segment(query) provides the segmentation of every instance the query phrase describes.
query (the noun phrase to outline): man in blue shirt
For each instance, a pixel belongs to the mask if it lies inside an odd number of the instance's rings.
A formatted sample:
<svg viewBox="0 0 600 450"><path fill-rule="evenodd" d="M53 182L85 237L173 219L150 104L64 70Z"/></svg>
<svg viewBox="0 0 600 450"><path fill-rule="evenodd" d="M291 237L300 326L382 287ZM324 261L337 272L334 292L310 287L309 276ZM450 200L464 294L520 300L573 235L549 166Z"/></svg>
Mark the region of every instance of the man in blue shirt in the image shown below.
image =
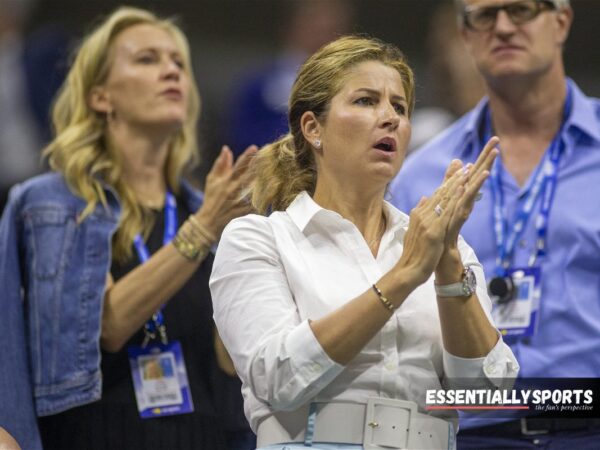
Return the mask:
<svg viewBox="0 0 600 450"><path fill-rule="evenodd" d="M490 135L500 136L500 155L482 191L482 197L462 230L463 236L475 250L486 271L487 280L497 283L489 289L499 303L495 309L505 313L500 325L520 364L522 377L600 377L600 204L600 101L585 96L565 74L562 53L573 16L568 0L457 0L462 20L462 33L468 49L485 80L487 95L478 106L409 158L390 188L392 202L403 211L410 211L423 195L430 195L443 178L445 169L453 158L473 163ZM596 448L600 439L600 421L581 419L550 419L532 418L499 423L480 418L462 420L458 449L506 448ZM529 290L519 289L519 274L532 282ZM515 314L517 303L526 308Z"/></svg>

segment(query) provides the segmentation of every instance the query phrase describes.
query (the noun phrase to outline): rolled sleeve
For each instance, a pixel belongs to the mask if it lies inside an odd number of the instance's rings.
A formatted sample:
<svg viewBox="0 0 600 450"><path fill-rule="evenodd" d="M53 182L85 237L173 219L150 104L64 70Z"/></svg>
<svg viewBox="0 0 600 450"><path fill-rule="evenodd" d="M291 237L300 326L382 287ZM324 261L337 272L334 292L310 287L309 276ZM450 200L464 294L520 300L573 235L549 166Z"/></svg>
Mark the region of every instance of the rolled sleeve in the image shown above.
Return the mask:
<svg viewBox="0 0 600 450"><path fill-rule="evenodd" d="M500 333L498 333L498 342L485 357L475 358L462 358L451 354L444 349L443 354L443 360L447 384L451 385L478 384L487 385L491 384L498 387L505 387L508 385L512 385L519 371L519 365L509 347L502 339ZM482 380L478 382L475 380Z"/></svg>
<svg viewBox="0 0 600 450"><path fill-rule="evenodd" d="M308 321L304 321L289 334L287 340L290 354L295 356L294 361L298 374L306 385L313 385L317 392L326 386L345 368L331 359L324 350L312 331Z"/></svg>

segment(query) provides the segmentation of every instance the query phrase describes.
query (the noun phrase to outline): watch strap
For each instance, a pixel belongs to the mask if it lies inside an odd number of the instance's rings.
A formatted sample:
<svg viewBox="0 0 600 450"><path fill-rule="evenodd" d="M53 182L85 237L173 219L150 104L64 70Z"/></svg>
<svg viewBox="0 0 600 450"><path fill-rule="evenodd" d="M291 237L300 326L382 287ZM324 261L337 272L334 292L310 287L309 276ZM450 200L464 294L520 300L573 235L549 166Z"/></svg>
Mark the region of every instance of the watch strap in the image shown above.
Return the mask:
<svg viewBox="0 0 600 450"><path fill-rule="evenodd" d="M442 285L434 284L437 297L470 297L475 291L475 285L470 285L469 280L472 277L474 281L474 276L471 268L465 267L463 271L462 277L461 281L454 283Z"/></svg>
<svg viewBox="0 0 600 450"><path fill-rule="evenodd" d="M442 285L435 284L435 289L437 297L460 297L465 296L465 292L463 289L463 281L450 284Z"/></svg>

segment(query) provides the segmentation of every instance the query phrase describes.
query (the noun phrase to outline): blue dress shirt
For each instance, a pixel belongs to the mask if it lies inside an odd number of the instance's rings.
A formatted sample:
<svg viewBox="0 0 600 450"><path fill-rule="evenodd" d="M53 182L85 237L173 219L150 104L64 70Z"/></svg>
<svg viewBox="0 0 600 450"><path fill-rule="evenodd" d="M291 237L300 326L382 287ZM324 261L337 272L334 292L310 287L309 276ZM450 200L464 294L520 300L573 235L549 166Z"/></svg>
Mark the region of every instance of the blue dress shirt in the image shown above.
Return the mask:
<svg viewBox="0 0 600 450"><path fill-rule="evenodd" d="M556 192L549 219L546 256L538 262L541 268L541 294L538 329L534 337L507 340L521 366L520 377L600 377L600 100L586 97L571 80L567 80L573 91L573 108L566 120L561 136L565 143L565 149L560 162ZM452 159L458 158L465 162L474 162L482 148L481 139L489 102L485 97L477 107L456 122L440 135L409 157L401 171L390 187L391 202L406 213L416 205L422 195L429 196L442 181L446 168ZM482 188L483 195L462 230L462 235L475 251L489 280L494 274L496 252L493 225L492 197L489 179ZM521 238L517 243L511 263L515 266L527 266L528 260L535 250L535 218L539 210L539 198ZM521 188L505 170L502 187L509 224L531 188L532 178Z"/></svg>

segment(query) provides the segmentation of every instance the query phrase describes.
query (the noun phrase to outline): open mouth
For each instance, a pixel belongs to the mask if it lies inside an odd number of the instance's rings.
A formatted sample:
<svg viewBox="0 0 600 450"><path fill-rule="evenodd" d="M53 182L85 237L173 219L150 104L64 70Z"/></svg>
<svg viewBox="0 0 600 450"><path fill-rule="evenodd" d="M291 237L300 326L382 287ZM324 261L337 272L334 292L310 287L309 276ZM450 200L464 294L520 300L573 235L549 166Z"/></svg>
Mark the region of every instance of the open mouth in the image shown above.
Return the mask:
<svg viewBox="0 0 600 450"><path fill-rule="evenodd" d="M384 138L377 142L373 147L380 150L387 152L395 152L396 148L396 144L394 139L390 138Z"/></svg>

